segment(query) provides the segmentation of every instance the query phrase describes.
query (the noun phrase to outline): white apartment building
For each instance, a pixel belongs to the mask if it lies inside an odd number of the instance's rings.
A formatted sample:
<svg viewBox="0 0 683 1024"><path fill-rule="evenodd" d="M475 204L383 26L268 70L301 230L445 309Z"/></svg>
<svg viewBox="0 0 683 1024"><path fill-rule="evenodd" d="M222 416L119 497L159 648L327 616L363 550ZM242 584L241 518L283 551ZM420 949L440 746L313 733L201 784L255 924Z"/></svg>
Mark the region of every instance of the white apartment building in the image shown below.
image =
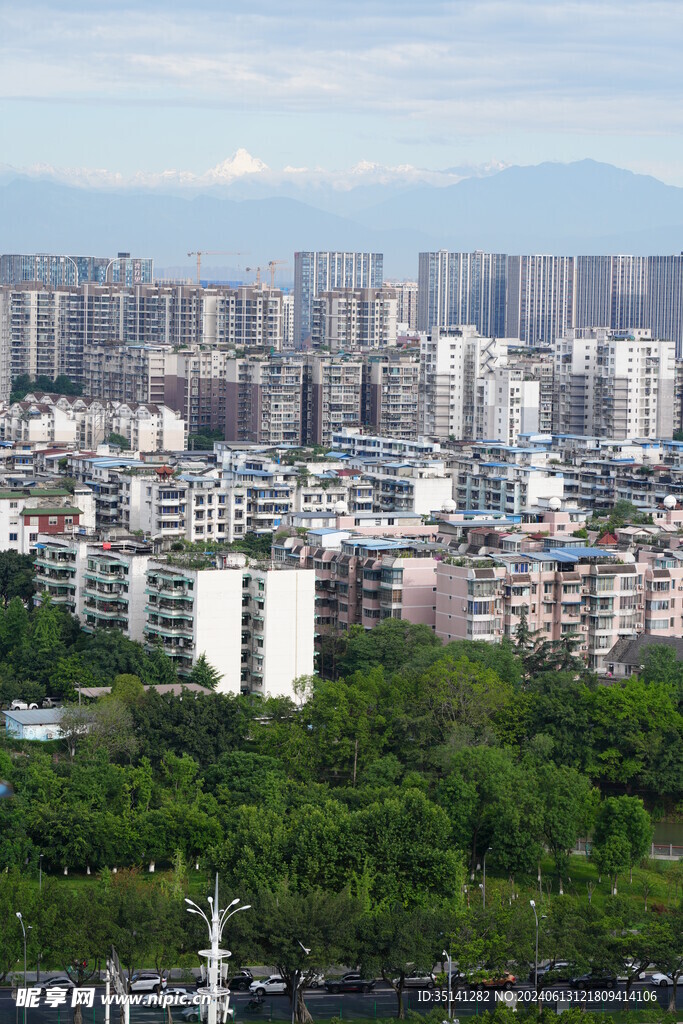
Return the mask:
<svg viewBox="0 0 683 1024"><path fill-rule="evenodd" d="M538 380L527 380L523 371L505 366L497 366L486 376L476 378L474 400L474 438L484 440L498 440L510 445L516 445L520 434L538 432L539 425L540 384Z"/></svg>
<svg viewBox="0 0 683 1024"><path fill-rule="evenodd" d="M139 549L105 542L101 545L89 545L84 567L79 558L76 563L76 580L81 575L82 582L76 588L76 593L80 598L80 616L83 629L87 631L105 628L116 628L125 633L131 640L142 642L144 636L146 571L150 552L142 553Z"/></svg>
<svg viewBox="0 0 683 1024"><path fill-rule="evenodd" d="M454 456L448 463L452 476L452 498L459 510L485 510L512 514L544 504L554 498L563 501L565 494L565 483L563 473L546 465L546 453L505 452L502 447L497 453L494 448L488 453L483 449Z"/></svg>
<svg viewBox="0 0 683 1024"><path fill-rule="evenodd" d="M653 339L649 330L612 331L605 329L589 329L569 332L555 342L555 432L617 438L670 438L673 432L675 373L675 342Z"/></svg>
<svg viewBox="0 0 683 1024"><path fill-rule="evenodd" d="M36 603L46 591L52 599L80 617L83 629L118 629L132 640L161 645L181 676L187 676L202 654L222 676L217 690L228 693L248 692L264 696L291 696L294 679L314 673L315 575L313 570L261 563L248 565L244 554L155 556L149 547L130 538L117 542L94 542L74 536L40 534L36 562Z"/></svg>
<svg viewBox="0 0 683 1024"><path fill-rule="evenodd" d="M399 334L418 331L418 293L419 289L417 281L388 281L384 284L395 292L397 301L397 330Z"/></svg>
<svg viewBox="0 0 683 1024"><path fill-rule="evenodd" d="M93 493L86 487L76 487L73 494L61 488L29 488L0 490L0 550L14 550L24 555L35 551L39 533L43 531L58 532L92 532L95 527L95 503Z"/></svg>
<svg viewBox="0 0 683 1024"><path fill-rule="evenodd" d="M476 380L492 372L496 366L504 364L507 356L507 341L482 337L472 325L459 327L434 329L431 334L422 336L420 349L421 371L420 433L428 437L466 439L473 437Z"/></svg>
<svg viewBox="0 0 683 1024"><path fill-rule="evenodd" d="M314 349L326 348L333 352L341 351L346 352L362 349L380 349L396 345L397 333L397 298L392 288L363 288L358 290L344 289L322 292L313 301L312 309L311 342Z"/></svg>
<svg viewBox="0 0 683 1024"><path fill-rule="evenodd" d="M104 401L32 391L21 401L6 405L0 403L0 439L8 441L78 445L83 448L96 448L107 441L112 432L126 439L131 450L145 452L169 450L183 450L185 446L185 425L180 414L164 406L113 401Z"/></svg>
<svg viewBox="0 0 683 1024"><path fill-rule="evenodd" d="M213 567L192 568L169 559L151 561L147 575L147 602L145 632L149 643L160 642L165 652L173 659L180 674L187 675L202 654L223 675L218 690L231 693L247 692L268 696L292 696L292 682L301 675L312 675L314 668L315 577L313 570L245 565L244 556L218 556Z"/></svg>

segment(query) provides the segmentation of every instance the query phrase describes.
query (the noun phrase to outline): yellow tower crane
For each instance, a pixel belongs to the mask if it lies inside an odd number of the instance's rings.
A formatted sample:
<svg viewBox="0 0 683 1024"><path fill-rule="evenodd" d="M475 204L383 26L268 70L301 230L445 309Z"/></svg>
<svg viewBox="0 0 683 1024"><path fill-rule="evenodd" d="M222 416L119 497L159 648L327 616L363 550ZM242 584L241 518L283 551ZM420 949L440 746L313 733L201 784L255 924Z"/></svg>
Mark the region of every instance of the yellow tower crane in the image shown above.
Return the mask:
<svg viewBox="0 0 683 1024"><path fill-rule="evenodd" d="M276 269L276 265L281 265L285 266L288 265L286 260L277 259L275 260L270 260L268 263L268 267L270 274L270 287L272 291L274 288L274 284Z"/></svg>
<svg viewBox="0 0 683 1024"><path fill-rule="evenodd" d="M247 253L240 251L222 251L198 250L186 253L188 257L192 256L196 256L196 282L198 286L201 282L201 265L202 257L208 255L212 256L217 255L246 255Z"/></svg>

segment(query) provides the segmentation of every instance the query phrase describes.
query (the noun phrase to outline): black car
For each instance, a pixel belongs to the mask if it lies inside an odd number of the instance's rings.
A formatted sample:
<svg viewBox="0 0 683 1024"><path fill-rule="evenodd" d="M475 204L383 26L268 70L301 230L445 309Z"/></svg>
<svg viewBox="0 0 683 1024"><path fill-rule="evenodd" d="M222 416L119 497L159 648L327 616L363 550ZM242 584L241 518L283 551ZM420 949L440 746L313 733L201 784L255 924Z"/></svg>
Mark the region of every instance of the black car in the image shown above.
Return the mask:
<svg viewBox="0 0 683 1024"><path fill-rule="evenodd" d="M546 985L552 985L557 983L568 982L572 979L572 967L568 962L559 960L554 963L541 966L538 967L538 978L539 984ZM533 983L535 979L535 971L533 967L529 973L529 982Z"/></svg>
<svg viewBox="0 0 683 1024"><path fill-rule="evenodd" d="M616 977L599 972L595 973L590 973L572 978L569 984L571 988L579 990L610 989L616 988L618 983Z"/></svg>
<svg viewBox="0 0 683 1024"><path fill-rule="evenodd" d="M325 987L329 993L350 992L367 992L371 990L375 987L375 981L364 979L360 973L348 972L340 978L329 980L325 982Z"/></svg>
<svg viewBox="0 0 683 1024"><path fill-rule="evenodd" d="M245 992L249 991L250 984L253 980L253 974L247 969L242 969L234 976L227 981L227 986L230 991Z"/></svg>

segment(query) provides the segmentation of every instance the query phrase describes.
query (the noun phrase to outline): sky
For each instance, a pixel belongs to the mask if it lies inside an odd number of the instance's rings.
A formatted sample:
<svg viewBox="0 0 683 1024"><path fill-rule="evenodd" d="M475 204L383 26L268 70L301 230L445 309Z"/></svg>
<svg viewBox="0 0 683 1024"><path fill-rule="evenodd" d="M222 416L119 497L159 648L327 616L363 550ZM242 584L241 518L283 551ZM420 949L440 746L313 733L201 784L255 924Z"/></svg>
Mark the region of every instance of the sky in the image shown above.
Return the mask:
<svg viewBox="0 0 683 1024"><path fill-rule="evenodd" d="M117 0L117 4L55 0L46 3L0 0L0 163L19 169L54 168L75 180L86 171L123 183L137 176L157 185L171 169L198 180L242 148L273 171L302 176L328 173L342 184L383 173L410 176L415 168L458 175L473 169L591 157L683 185L682 83L683 4L678 0L381 0L260 0L250 3L231 0Z"/></svg>

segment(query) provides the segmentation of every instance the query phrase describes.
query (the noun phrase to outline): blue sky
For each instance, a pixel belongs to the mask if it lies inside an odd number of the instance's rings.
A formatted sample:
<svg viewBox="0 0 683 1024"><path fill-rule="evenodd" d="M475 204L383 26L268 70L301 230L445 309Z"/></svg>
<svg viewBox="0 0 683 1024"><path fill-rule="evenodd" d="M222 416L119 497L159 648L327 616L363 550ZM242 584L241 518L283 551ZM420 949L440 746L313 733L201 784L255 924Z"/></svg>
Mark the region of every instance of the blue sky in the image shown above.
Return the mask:
<svg viewBox="0 0 683 1024"><path fill-rule="evenodd" d="M104 169L124 175L157 174L171 168L200 175L242 147L277 171L287 166L343 171L362 161L393 167L440 168L594 158L651 174L683 186L682 81L683 4L676 0L592 0L413 0L288 0L280 2L121 0L115 4L53 0L48 4L0 0L0 68L1 162L21 169L43 164L63 169Z"/></svg>

